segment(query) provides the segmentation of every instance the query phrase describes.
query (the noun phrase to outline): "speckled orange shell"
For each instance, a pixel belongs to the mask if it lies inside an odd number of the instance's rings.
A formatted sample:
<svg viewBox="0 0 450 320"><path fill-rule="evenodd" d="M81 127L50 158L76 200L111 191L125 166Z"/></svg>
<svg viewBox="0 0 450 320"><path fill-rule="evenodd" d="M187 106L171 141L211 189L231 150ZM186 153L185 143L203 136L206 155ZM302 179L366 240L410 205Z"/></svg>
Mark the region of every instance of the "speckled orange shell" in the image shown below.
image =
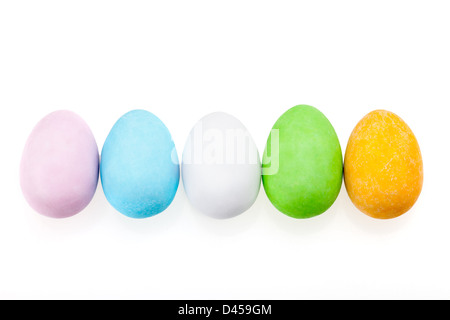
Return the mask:
<svg viewBox="0 0 450 320"><path fill-rule="evenodd" d="M405 213L413 206L420 195L423 183L423 164L419 145L412 131L402 119L393 113L385 110L376 110L365 116L356 126L349 139L344 160L344 180L349 197L358 209L371 217L381 219L389 219L397 217Z"/></svg>

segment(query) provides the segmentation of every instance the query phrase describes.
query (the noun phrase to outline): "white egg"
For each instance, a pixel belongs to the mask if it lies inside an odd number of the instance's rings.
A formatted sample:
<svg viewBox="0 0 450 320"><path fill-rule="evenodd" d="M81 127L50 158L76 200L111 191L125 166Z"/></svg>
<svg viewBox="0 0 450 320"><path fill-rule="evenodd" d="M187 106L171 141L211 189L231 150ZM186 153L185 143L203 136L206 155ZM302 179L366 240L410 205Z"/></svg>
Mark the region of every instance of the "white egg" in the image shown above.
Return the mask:
<svg viewBox="0 0 450 320"><path fill-rule="evenodd" d="M189 135L182 155L182 180L187 197L193 206L201 212L213 218L222 219L232 218L244 212L252 206L258 196L261 180L261 163L257 147L248 131L240 121L231 115L221 112L215 112L205 116L194 126Z"/></svg>

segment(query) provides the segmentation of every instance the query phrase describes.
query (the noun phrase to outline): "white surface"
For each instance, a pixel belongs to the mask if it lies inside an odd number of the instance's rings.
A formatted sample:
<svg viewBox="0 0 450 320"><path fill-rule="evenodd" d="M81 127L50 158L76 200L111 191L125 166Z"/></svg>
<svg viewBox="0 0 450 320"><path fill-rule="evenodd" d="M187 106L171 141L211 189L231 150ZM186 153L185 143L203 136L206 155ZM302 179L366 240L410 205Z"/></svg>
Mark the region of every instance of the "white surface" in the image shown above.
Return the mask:
<svg viewBox="0 0 450 320"><path fill-rule="evenodd" d="M449 158L450 56L449 1L154 1L4 1L0 2L0 137L1 141L0 298L39 298L238 299L427 298L450 299L450 261ZM37 121L49 112L59 109L69 109L81 115L91 127L100 149L111 127L120 116L131 109L144 108L158 115L171 131L180 155L189 131L202 116L214 111L225 111L240 119L250 132L262 154L267 136L273 124L284 111L297 104L310 104L320 109L334 125L344 151L353 126L368 112L380 108L395 112L405 120L416 134L423 153L425 180L422 195L412 210L398 219L377 222L353 208L344 188L333 207L321 216L308 220L294 220L276 211L262 191L251 210L231 220L214 220L194 211L188 203L181 184L173 204L163 214L144 220L132 220L115 211L107 202L100 187L89 207L77 216L64 220L51 220L32 211L21 195L18 176L19 161L26 138Z"/></svg>

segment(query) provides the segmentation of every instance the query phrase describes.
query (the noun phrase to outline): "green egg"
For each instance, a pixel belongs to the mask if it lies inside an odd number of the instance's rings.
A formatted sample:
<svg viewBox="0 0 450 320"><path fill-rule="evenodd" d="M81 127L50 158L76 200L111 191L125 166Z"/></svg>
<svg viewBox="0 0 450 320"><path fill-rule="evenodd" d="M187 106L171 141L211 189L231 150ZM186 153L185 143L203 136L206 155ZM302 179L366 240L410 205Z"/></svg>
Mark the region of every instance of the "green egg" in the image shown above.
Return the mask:
<svg viewBox="0 0 450 320"><path fill-rule="evenodd" d="M263 175L262 180L265 191L272 204L281 212L291 217L299 219L310 218L321 214L328 210L335 201L341 189L343 172L343 161L341 148L338 137L332 125L325 115L315 108L307 105L298 105L285 112L275 123L268 138L263 158Z"/></svg>

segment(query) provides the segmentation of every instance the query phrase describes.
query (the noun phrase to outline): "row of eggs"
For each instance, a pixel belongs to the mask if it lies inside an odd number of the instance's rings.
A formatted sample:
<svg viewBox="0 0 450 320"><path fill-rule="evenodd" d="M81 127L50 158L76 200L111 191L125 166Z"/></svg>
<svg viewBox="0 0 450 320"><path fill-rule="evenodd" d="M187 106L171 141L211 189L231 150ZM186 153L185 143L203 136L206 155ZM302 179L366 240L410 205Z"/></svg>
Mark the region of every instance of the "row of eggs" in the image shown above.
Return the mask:
<svg viewBox="0 0 450 320"><path fill-rule="evenodd" d="M105 141L100 157L95 139L88 125L75 113L65 110L53 112L42 119L34 128L27 141L23 152L20 171L20 183L25 198L33 209L46 216L57 218L70 217L83 210L92 200L100 177L104 193L108 201L116 210L129 217L144 218L163 212L172 202L176 194L181 176L186 194L193 207L211 217L225 219L239 215L251 207L259 193L261 182L270 201L279 211L291 217L301 219L317 216L329 209L339 194L343 179L350 199L359 210L371 217L381 219L395 218L408 211L418 199L423 184L423 163L418 143L412 131L400 117L389 111L377 110L366 115L355 127L349 139L344 159L336 132L326 116L313 106L299 105L288 110L277 120L269 134L262 159L251 136L243 124L233 116L222 112L211 113L202 118L191 130L184 149L180 165L175 146L168 129L158 117L146 110L134 110L125 114L115 123Z"/></svg>

